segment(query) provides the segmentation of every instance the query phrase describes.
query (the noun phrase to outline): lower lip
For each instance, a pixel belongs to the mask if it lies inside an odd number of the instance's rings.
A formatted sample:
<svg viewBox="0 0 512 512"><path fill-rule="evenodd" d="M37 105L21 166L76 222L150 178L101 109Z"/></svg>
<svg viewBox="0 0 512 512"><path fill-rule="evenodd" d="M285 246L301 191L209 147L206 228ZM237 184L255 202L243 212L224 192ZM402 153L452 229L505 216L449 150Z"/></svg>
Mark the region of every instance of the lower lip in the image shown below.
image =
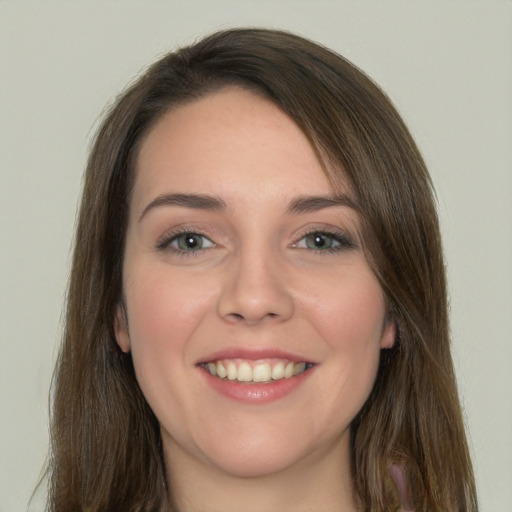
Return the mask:
<svg viewBox="0 0 512 512"><path fill-rule="evenodd" d="M312 374L314 367L307 370L301 374L290 378L264 383L251 383L253 384L242 383L236 380L232 381L218 378L213 376L204 369L199 367L208 385L217 392L226 397L243 403L252 404L264 404L279 400L290 394L295 390Z"/></svg>

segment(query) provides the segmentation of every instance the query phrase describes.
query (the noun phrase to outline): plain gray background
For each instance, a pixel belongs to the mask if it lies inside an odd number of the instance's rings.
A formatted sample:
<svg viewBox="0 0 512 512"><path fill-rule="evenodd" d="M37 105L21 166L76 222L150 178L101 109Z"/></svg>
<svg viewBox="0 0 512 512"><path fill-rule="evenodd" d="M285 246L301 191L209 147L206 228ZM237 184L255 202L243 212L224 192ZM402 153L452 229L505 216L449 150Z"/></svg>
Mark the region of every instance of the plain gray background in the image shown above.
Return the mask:
<svg viewBox="0 0 512 512"><path fill-rule="evenodd" d="M410 127L430 167L438 193L450 286L454 356L468 425L482 512L511 510L512 496L512 314L512 3L508 1L338 1L334 0L256 1L86 1L0 1L0 411L0 512L25 511L47 451L48 389L60 335L60 320L65 290L76 205L87 151L101 111L126 83L162 53L218 28L253 25L288 29L321 42L348 57L375 79L389 94ZM42 495L37 495L31 509L42 510Z"/></svg>

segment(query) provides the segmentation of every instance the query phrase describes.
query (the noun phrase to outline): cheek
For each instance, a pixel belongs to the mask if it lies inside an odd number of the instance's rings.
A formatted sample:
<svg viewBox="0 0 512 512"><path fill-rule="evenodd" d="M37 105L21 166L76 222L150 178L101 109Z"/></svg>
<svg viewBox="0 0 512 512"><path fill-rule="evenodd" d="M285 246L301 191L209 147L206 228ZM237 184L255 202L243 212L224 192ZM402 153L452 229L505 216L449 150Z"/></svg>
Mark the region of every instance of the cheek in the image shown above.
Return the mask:
<svg viewBox="0 0 512 512"><path fill-rule="evenodd" d="M190 428L187 412L197 390L185 384L190 377L190 370L194 368L194 351L192 351L194 335L211 308L212 299L204 280L202 285L196 280L177 275L153 263L146 270L143 264L138 265L133 273L126 272L125 290L129 332L133 362L138 383L147 401L160 423L171 429L177 437L184 436Z"/></svg>
<svg viewBox="0 0 512 512"><path fill-rule="evenodd" d="M381 341L384 334L386 311L386 305L379 285L373 275L368 273L355 274L349 279L339 279L337 286L324 286L322 295L318 295L314 308L317 320L315 325L329 350L324 363L329 382L321 391L323 401L331 404L334 409L333 414L343 411L351 421L363 405L372 389L377 373L381 348Z"/></svg>
<svg viewBox="0 0 512 512"><path fill-rule="evenodd" d="M209 295L203 287L199 289L196 282L175 276L168 272L158 272L153 268L145 272L141 268L133 279L127 278L125 285L125 289L131 337L136 339L145 338L150 343L171 338L178 342L186 332L192 329L197 321L197 317L201 315L209 301Z"/></svg>
<svg viewBox="0 0 512 512"><path fill-rule="evenodd" d="M384 331L386 314L386 307L384 298L377 280L369 270L363 269L365 271L353 271L350 275L337 279L333 278L330 282L323 282L324 286L317 290L313 297L310 297L310 310L316 318L315 323L322 332L322 336L334 351L352 351L356 352L380 348L380 342Z"/></svg>
<svg viewBox="0 0 512 512"><path fill-rule="evenodd" d="M132 355L139 382L143 387L145 380L157 380L160 374L163 379L170 369L178 374L187 362L187 346L194 332L201 323L208 310L212 298L205 287L199 288L195 282L171 275L167 272L157 272L153 266L148 273L139 268L136 277L126 279L125 288L130 339Z"/></svg>

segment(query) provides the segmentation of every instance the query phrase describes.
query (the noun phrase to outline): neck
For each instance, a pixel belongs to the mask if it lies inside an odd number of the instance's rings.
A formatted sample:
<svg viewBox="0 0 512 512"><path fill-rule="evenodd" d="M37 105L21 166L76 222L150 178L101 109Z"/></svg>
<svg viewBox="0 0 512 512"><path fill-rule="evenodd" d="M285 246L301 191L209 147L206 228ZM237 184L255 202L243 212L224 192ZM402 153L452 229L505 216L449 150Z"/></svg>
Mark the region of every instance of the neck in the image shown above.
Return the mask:
<svg viewBox="0 0 512 512"><path fill-rule="evenodd" d="M279 512L290 510L296 512L357 512L357 508L354 496L350 465L348 442L344 442L342 446L332 446L322 454L311 455L293 465L273 474L254 477L238 477L190 457L174 445L171 450L167 450L167 470L173 510L179 512L195 512L199 511L218 512Z"/></svg>

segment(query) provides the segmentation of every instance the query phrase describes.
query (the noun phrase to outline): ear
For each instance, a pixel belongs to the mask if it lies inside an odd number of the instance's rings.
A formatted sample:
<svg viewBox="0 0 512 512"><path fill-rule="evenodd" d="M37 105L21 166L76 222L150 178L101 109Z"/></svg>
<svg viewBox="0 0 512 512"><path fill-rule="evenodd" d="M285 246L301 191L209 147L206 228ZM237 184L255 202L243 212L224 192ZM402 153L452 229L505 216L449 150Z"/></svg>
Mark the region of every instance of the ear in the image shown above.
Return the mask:
<svg viewBox="0 0 512 512"><path fill-rule="evenodd" d="M389 349L394 346L397 334L397 329L395 321L389 313L386 316L383 330L380 343L380 349Z"/></svg>
<svg viewBox="0 0 512 512"><path fill-rule="evenodd" d="M130 353L131 345L128 328L128 324L126 312L122 303L117 306L114 322L114 330L117 343L122 351L125 353Z"/></svg>

